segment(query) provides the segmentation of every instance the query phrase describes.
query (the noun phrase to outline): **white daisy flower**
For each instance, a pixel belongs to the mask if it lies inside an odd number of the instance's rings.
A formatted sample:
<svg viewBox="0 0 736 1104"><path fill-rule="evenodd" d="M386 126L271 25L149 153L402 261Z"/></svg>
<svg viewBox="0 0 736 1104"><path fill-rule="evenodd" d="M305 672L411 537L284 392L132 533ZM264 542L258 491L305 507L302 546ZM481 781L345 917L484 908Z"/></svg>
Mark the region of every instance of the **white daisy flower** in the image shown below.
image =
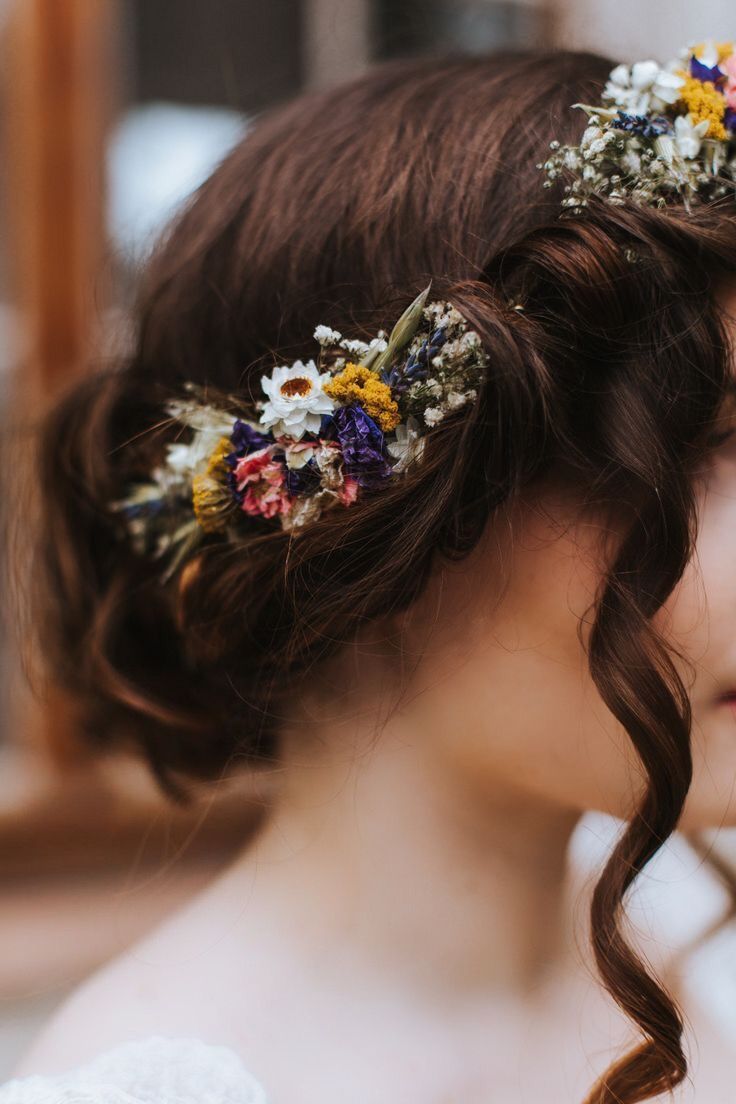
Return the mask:
<svg viewBox="0 0 736 1104"><path fill-rule="evenodd" d="M695 124L691 113L677 117L674 122L675 130L675 143L681 156L688 159L693 159L699 154L703 138L707 134L711 120L705 119Z"/></svg>
<svg viewBox="0 0 736 1104"><path fill-rule="evenodd" d="M262 388L268 399L263 405L260 421L263 426L272 430L274 436L289 436L299 441L305 432L317 433L320 428L322 415L332 413L335 403L323 390L323 386L332 378L328 372L320 374L314 362L297 360L290 366L279 366L274 369L270 378L264 374L261 379Z"/></svg>

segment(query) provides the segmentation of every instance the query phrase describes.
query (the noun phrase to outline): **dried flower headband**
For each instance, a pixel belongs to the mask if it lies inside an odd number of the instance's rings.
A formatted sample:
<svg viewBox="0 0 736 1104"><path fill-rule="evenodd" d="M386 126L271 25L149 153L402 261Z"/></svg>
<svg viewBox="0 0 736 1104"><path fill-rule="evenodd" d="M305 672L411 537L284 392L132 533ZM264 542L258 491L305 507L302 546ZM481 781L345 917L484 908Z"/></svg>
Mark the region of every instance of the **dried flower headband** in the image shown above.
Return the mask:
<svg viewBox="0 0 736 1104"><path fill-rule="evenodd" d="M362 495L401 473L421 456L425 434L449 414L475 399L488 362L479 336L451 303L437 301L426 304L430 284L403 313L388 337L383 330L369 343L348 338L324 325L317 325L313 335L320 348L317 360L281 365L260 379L264 397L245 409L239 399L235 413L207 401L206 392L189 382L184 388L194 397L168 402L167 413L191 431L189 443L169 443L163 463L152 470L149 480L131 487L126 497L110 505L124 516L135 548L140 554L168 560L162 579L167 580L206 535L219 533L236 538L240 530L276 520L284 530L299 530L333 506L350 506Z"/></svg>
<svg viewBox="0 0 736 1104"><path fill-rule="evenodd" d="M297 531L335 505L349 506L362 495L401 473L421 456L425 434L451 412L474 400L488 363L478 335L450 302L426 302L429 285L404 312L388 338L383 330L369 343L348 338L322 324L313 333L320 347L318 359L278 366L260 380L264 398L245 408L235 399L232 411L210 403L204 390L191 383L183 385L192 398L170 401L166 412L192 432L188 443L168 444L165 460L112 507L122 513L137 552L169 561L162 577L166 581L207 534L219 533L236 538L244 523L277 521L286 530ZM620 204L626 200L657 205L679 197L688 209L694 197L716 198L736 191L736 50L733 43L708 43L687 47L665 68L650 60L614 67L604 88L601 105L573 104L587 112L589 121L578 146L550 142L551 155L536 167L546 172L545 188L566 174L564 208L577 214L595 193Z"/></svg>
<svg viewBox="0 0 736 1104"><path fill-rule="evenodd" d="M619 204L629 198L639 203L662 206L671 198L680 199L689 211L692 199L714 199L736 191L736 49L733 42L716 43L710 41L682 49L678 57L663 67L651 59L613 68L603 92L601 105L572 104L588 112L588 124L578 145L562 145L557 141L550 142L551 156L537 166L548 175L543 185L549 188L558 177L572 177L565 187L563 207L576 214L587 205L590 195L597 194Z"/></svg>

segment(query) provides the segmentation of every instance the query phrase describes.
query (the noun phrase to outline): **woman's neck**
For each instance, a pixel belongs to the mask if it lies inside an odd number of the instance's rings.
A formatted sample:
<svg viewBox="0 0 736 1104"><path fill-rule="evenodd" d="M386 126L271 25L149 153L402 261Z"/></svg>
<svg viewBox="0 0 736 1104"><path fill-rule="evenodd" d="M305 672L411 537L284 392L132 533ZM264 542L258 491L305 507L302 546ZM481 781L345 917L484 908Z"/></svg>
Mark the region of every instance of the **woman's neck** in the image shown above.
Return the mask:
<svg viewBox="0 0 736 1104"><path fill-rule="evenodd" d="M573 928L566 879L566 850L579 813L501 787L494 793L453 776L448 764L435 762L423 747L420 734L405 732L399 716L389 723L377 741L364 741L358 720L320 735L321 751L299 749L296 735L286 756L279 799L263 830L226 872L226 882L242 896L249 930L267 934L302 958L340 963L346 983L356 972L427 1001L471 1006L490 997L537 995L581 942Z"/></svg>

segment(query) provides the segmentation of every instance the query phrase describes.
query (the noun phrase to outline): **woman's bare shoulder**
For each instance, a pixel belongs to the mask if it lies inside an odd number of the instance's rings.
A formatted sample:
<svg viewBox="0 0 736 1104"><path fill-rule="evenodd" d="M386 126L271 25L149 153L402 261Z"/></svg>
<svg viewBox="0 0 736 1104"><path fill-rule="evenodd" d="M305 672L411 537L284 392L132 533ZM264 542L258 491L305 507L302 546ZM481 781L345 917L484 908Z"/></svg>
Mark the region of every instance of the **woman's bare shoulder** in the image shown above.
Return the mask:
<svg viewBox="0 0 736 1104"><path fill-rule="evenodd" d="M14 1077L56 1073L84 1063L122 1040L160 1032L190 1034L196 1024L190 1010L194 1003L190 976L185 965L191 958L192 934L181 910L96 970L66 996L22 1055L12 1071Z"/></svg>
<svg viewBox="0 0 736 1104"><path fill-rule="evenodd" d="M208 1038L217 1041L233 1040L233 1023L237 1023L237 1037L257 1040L257 996L268 983L269 970L240 921L241 904L231 902L221 873L132 945L91 974L64 999L11 1071L15 1077L52 1073L82 1064L122 1040L157 1035ZM254 994L244 1006L242 993Z"/></svg>
<svg viewBox="0 0 736 1104"><path fill-rule="evenodd" d="M56 1074L83 1064L122 1039L136 1037L154 1030L155 1020L147 1006L139 972L135 969L135 961L127 951L91 975L67 996L47 1021L11 1071L13 1077Z"/></svg>

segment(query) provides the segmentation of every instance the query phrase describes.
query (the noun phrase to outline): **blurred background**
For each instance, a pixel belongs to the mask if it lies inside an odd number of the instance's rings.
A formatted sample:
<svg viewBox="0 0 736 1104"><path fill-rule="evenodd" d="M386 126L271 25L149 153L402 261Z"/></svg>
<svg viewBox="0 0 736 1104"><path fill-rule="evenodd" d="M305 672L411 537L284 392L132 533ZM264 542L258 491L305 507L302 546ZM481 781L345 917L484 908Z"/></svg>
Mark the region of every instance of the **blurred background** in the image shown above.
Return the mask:
<svg viewBox="0 0 736 1104"><path fill-rule="evenodd" d="M665 62L686 42L736 35L732 4L717 0L514 0L125 0L0 0L0 416L5 422L3 456L12 464L13 450L34 415L65 381L95 360L126 349L131 339L130 305L137 272L165 219L249 127L259 112L307 88L341 81L378 59L453 49L479 53L501 46L584 46L625 61L653 56ZM187 812L162 800L143 768L121 755L99 761L79 744L68 705L52 691L31 693L25 675L24 622L9 599L0 606L0 1082L43 1020L83 976L117 953L211 878L241 845L258 813L247 779L214 786ZM685 947L729 911L728 894L686 841L676 836L648 869L632 903L632 916L655 961L657 945ZM736 1041L736 945L731 923L692 957L688 983L709 995L720 1029ZM590 814L577 830L570 857L582 872L596 870L618 826L610 818ZM736 856L732 832L719 832L716 840L725 864Z"/></svg>

